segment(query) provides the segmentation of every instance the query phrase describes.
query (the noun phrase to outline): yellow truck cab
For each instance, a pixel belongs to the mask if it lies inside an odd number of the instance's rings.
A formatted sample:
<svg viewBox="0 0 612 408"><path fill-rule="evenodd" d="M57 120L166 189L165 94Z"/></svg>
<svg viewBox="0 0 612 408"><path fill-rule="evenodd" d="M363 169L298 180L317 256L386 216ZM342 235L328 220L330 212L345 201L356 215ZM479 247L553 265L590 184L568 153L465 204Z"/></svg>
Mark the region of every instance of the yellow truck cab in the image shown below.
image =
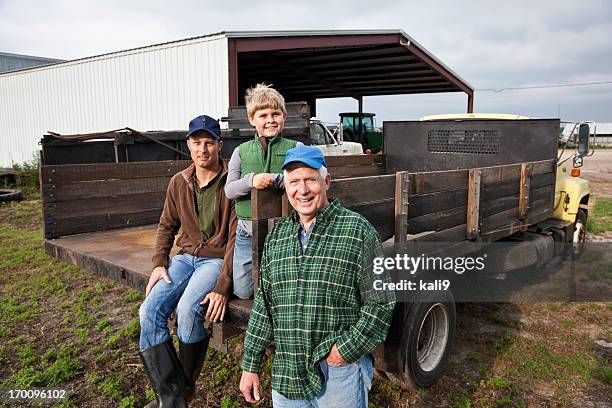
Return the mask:
<svg viewBox="0 0 612 408"><path fill-rule="evenodd" d="M588 212L587 207L591 189L589 181L580 177L580 168L583 163L583 158L594 154L589 145L589 124L585 122L571 123L573 127L567 138L563 142L557 158L557 166L555 188L555 195L553 219L574 223L574 228L572 240L576 246L582 244L586 238L586 228ZM443 114L421 116L420 121L462 121L490 119L495 120L530 120L528 116L508 114L472 113L465 113L461 114ZM577 140L576 150L566 148L567 142L573 139Z"/></svg>

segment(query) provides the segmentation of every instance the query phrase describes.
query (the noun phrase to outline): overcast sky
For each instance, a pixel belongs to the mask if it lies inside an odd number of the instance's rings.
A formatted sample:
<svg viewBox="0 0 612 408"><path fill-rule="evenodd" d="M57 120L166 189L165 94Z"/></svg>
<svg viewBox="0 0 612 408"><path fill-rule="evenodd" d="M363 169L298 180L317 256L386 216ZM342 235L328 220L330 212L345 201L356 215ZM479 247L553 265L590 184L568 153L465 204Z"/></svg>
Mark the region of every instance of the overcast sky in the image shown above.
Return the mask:
<svg viewBox="0 0 612 408"><path fill-rule="evenodd" d="M337 2L316 0L302 1L173 1L94 1L58 0L50 1L0 0L0 51L65 59L71 59L223 31L237 30L358 29L402 29L441 60L475 88L475 112L518 113L535 117L558 117L567 120L590 120L612 123L612 84L525 90L481 91L477 90L612 81L612 1L396 1L376 1L360 0ZM463 94L431 94L416 96L369 97L364 99L364 110L376 112L378 120L414 119L427 114L465 111L468 98ZM334 120L338 111L357 109L353 99L344 99L319 101L319 114L326 120Z"/></svg>

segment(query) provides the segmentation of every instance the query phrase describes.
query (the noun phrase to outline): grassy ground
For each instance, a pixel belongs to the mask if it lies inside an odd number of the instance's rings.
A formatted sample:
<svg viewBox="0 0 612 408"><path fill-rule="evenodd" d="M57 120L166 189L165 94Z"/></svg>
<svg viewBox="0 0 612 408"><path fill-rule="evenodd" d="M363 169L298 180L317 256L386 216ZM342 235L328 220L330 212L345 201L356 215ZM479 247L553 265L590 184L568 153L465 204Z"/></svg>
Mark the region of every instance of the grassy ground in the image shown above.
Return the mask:
<svg viewBox="0 0 612 408"><path fill-rule="evenodd" d="M598 197L589 216L587 227L587 231L597 234L612 231L612 198L604 197Z"/></svg>
<svg viewBox="0 0 612 408"><path fill-rule="evenodd" d="M34 200L0 205L0 387L56 387L68 390L70 398L58 407L121 407L142 406L151 396L137 353L139 326L136 314L143 294L81 269L58 262L45 255L42 246L41 214L40 201ZM533 406L595 406L609 402L612 391L611 349L599 345L612 341L612 303L475 304L458 304L458 324L457 337L448 371L439 383L426 390L408 392L388 381L375 378L370 407L445 406L452 407ZM198 386L198 397L191 406L232 408L243 406L238 390L241 341L239 336L230 345L231 352L227 355L210 350ZM609 228L610 203L604 203L590 214L591 228ZM264 400L259 406L270 407L270 381L267 373L263 378ZM266 362L268 372L271 359Z"/></svg>

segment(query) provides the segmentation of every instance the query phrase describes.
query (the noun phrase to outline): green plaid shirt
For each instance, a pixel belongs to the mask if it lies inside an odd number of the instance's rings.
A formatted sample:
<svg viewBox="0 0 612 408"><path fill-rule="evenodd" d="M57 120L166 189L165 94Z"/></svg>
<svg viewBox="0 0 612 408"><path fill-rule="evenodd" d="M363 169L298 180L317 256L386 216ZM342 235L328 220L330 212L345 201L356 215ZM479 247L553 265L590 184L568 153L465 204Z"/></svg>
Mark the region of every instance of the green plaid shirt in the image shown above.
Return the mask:
<svg viewBox="0 0 612 408"><path fill-rule="evenodd" d="M258 372L266 348L274 339L276 349L272 370L272 388L290 399L313 399L320 394L322 384L318 362L326 357L335 343L340 353L349 364L372 352L376 345L384 341L391 321L395 302L394 293L374 292L372 265L374 257L383 256L377 231L360 215L340 206L336 200L318 213L306 252L302 255L298 233L300 225L297 213L280 221L266 238L259 276L259 289L256 294L244 344L244 353L241 368L249 372Z"/></svg>

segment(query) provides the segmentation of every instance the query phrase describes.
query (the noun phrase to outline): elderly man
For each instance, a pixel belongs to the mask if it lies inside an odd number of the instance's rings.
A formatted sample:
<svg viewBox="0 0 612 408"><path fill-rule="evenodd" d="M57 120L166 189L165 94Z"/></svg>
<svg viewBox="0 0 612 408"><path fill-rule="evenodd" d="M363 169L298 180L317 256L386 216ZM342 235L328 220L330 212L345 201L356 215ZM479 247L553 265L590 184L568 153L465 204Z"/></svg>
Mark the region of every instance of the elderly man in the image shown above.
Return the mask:
<svg viewBox="0 0 612 408"><path fill-rule="evenodd" d="M189 167L173 176L169 183L164 206L157 231L155 253L152 260L154 268L146 288L146 297L140 309L140 355L146 372L157 397L149 406L172 407L184 407L195 391L195 383L200 373L208 344L209 334L204 325L205 317L212 321L223 320L232 285L232 260L237 220L233 203L225 196L224 189L227 173L227 164L218 156L222 145L219 123L209 116L201 115L190 121L187 142L193 162ZM168 318L175 308L177 317L177 335L179 339L179 354L177 357L167 325ZM182 230L176 243L181 251L170 260L169 254L178 230Z"/></svg>
<svg viewBox="0 0 612 408"><path fill-rule="evenodd" d="M254 303L244 344L240 389L248 403L260 400L259 377L260 364L267 345L274 339L276 349L272 372L272 399L274 407L366 407L373 371L370 354L376 345L385 340L395 304L393 294L372 293L371 287L373 258L381 255L380 239L371 224L360 215L342 207L338 201L328 201L327 192L331 183L320 149L301 145L287 151L283 166L285 187L289 201L295 212L280 222L266 238L260 269L260 284Z"/></svg>

